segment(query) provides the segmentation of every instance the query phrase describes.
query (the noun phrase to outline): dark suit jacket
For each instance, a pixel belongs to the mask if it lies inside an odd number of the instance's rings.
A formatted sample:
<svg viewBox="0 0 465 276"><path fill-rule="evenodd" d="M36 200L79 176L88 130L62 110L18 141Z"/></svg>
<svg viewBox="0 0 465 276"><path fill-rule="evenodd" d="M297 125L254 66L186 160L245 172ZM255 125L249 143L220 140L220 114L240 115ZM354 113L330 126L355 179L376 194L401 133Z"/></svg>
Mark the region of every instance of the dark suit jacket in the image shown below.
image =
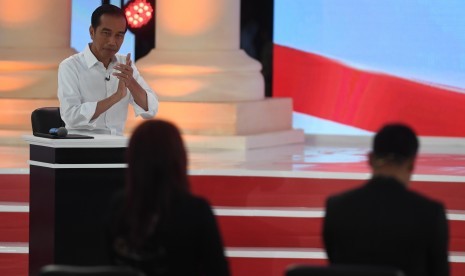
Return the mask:
<svg viewBox="0 0 465 276"><path fill-rule="evenodd" d="M402 269L407 276L449 276L448 251L448 227L444 208L441 204L409 190L401 183L394 178L382 177L374 177L362 187L328 198L326 205L326 212L323 229L324 242L329 259L332 264L368 264L390 266Z"/></svg>

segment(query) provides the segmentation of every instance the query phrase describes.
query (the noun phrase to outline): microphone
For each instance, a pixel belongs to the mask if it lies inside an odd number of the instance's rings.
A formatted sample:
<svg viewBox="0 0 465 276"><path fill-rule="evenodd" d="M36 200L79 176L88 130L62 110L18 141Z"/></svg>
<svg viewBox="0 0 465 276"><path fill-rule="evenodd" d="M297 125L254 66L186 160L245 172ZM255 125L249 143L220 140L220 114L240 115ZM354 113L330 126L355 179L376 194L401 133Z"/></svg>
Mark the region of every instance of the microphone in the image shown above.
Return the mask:
<svg viewBox="0 0 465 276"><path fill-rule="evenodd" d="M64 127L60 127L58 128L52 128L49 130L49 134L59 137L66 137L68 133L67 129Z"/></svg>
<svg viewBox="0 0 465 276"><path fill-rule="evenodd" d="M107 81L110 81L110 75L107 76L109 77L105 77L106 82Z"/></svg>

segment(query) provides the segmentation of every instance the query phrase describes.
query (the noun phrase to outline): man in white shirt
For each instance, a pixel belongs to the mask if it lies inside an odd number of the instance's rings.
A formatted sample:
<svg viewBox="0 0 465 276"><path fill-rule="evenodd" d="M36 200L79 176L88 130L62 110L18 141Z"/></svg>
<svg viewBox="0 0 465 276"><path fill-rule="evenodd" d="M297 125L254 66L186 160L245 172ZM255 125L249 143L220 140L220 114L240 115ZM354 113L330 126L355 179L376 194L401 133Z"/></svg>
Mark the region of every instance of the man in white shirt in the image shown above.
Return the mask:
<svg viewBox="0 0 465 276"><path fill-rule="evenodd" d="M152 118L158 111L158 101L153 91L144 80L130 60L130 55L125 56L117 54L123 42L127 27L127 22L124 12L118 7L111 5L102 5L93 12L89 31L92 41L83 51L66 59L60 64L58 72L58 98L60 102L60 108L61 116L70 133L122 135L127 118L128 104L132 104L136 115L148 119Z"/></svg>

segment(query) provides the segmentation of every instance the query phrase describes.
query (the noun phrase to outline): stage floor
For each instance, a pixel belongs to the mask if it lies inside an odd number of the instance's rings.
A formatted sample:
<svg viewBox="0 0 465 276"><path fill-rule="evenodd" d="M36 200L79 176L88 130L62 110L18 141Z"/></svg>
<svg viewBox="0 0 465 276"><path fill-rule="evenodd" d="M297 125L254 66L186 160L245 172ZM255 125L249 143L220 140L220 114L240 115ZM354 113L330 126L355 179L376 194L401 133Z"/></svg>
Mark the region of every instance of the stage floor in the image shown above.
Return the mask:
<svg viewBox="0 0 465 276"><path fill-rule="evenodd" d="M285 146L247 150L215 149L205 149L193 148L189 149L189 168L190 174L199 175L260 176L302 178L311 177L365 179L369 176L369 168L367 164L367 154L370 149L371 137L335 136L308 136L305 143L285 145ZM451 138L421 138L421 146L413 180L438 180L452 179L460 182L465 180L465 139ZM29 154L27 146L12 147L0 146L0 173L27 173Z"/></svg>
<svg viewBox="0 0 465 276"><path fill-rule="evenodd" d="M193 192L209 198L217 216L234 276L259 275L278 276L291 263L325 264L326 258L321 242L321 224L324 213L324 201L328 195L359 185L370 176L367 159L372 137L308 136L305 143L277 147L248 150L204 149L189 149L189 170ZM450 258L453 276L463 275L465 271L465 187L465 139L439 138L422 138L420 151L412 184L412 188L445 203L451 227ZM4 225L0 230L0 263L1 272L16 276L25 276L27 269L28 239L28 199L29 150L27 146L15 147L0 147L0 175L3 179L0 197L0 220ZM18 183L22 185L19 191L14 191Z"/></svg>

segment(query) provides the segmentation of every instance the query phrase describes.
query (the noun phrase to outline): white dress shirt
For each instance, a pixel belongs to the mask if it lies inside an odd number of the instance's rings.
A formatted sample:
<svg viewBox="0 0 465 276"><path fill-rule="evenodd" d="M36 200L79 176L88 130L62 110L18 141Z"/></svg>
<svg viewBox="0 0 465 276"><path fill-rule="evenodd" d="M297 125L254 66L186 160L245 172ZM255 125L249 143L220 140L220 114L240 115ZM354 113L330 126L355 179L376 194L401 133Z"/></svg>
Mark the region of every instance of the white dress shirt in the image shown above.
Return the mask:
<svg viewBox="0 0 465 276"><path fill-rule="evenodd" d="M66 59L60 63L58 73L58 98L60 102L60 110L61 116L66 125L69 133L88 134L101 134L122 135L126 122L129 104L133 105L136 116L141 116L145 119L150 119L158 112L158 102L157 98L152 90L142 77L133 63L132 65L134 78L141 86L146 91L148 104L148 111L137 105L129 90L126 96L97 118L93 120L91 120L96 110L97 102L102 100L117 92L118 78L112 75L114 66L118 63L126 63L126 57L122 55L117 54L106 69L101 61L97 61L88 44L84 51L74 55Z"/></svg>

